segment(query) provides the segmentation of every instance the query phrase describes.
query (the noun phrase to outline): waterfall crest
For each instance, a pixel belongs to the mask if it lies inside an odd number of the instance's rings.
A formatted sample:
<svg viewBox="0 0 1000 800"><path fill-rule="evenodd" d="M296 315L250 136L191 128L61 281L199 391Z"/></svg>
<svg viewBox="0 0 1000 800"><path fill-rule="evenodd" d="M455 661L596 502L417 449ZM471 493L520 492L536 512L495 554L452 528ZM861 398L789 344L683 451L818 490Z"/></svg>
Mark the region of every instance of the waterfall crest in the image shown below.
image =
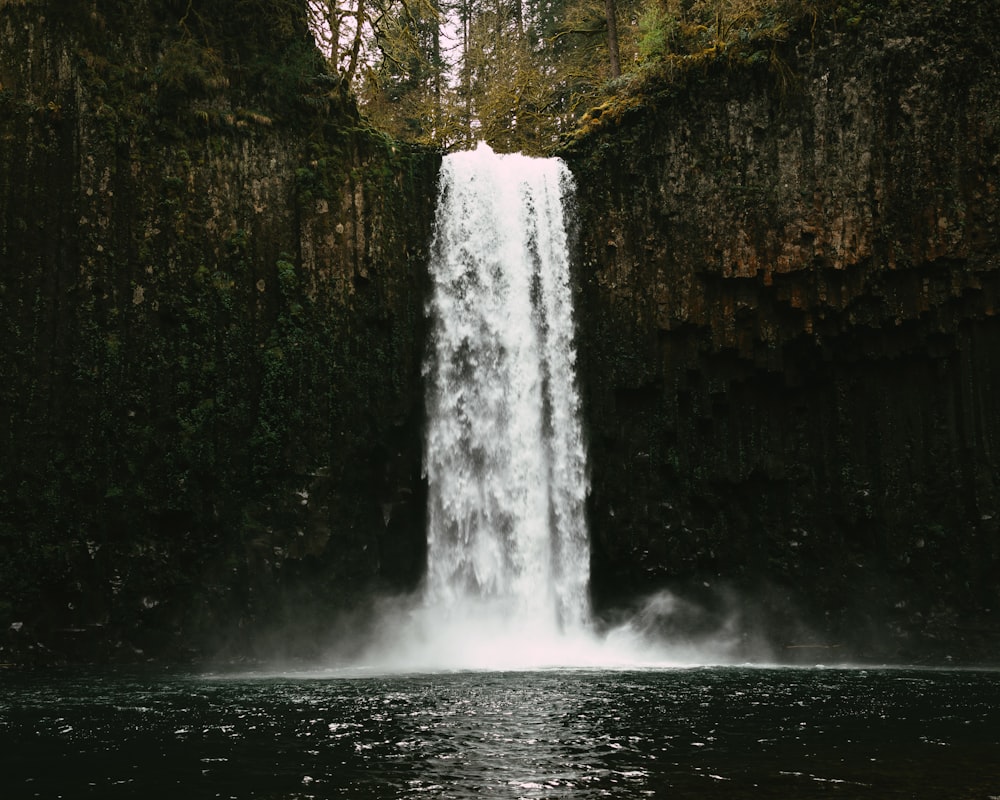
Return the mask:
<svg viewBox="0 0 1000 800"><path fill-rule="evenodd" d="M586 461L575 376L575 353L565 203L572 186L571 175L561 160L496 154L482 143L476 150L452 154L444 158L431 258L432 294L427 312L432 323L432 342L425 370L428 417L424 464L429 487L426 603L452 617L475 607L478 614L535 635L564 634L584 628L588 621L589 539L585 521Z"/></svg>

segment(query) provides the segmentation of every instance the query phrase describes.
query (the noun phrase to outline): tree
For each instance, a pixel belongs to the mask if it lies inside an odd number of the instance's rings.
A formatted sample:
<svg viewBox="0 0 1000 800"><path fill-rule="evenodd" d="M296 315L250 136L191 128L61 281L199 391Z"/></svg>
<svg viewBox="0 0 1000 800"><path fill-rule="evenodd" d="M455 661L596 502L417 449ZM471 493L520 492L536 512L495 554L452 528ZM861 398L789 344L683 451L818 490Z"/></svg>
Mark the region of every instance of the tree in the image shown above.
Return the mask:
<svg viewBox="0 0 1000 800"><path fill-rule="evenodd" d="M383 20L378 31L377 61L368 67L359 82L358 92L368 116L381 127L399 138L427 143L441 143L443 138L450 138L454 135L446 132L446 85L448 64L444 58L441 37L441 18L438 12L426 4L412 7L400 7L392 18Z"/></svg>
<svg viewBox="0 0 1000 800"><path fill-rule="evenodd" d="M307 0L310 24L317 42L334 68L348 85L354 85L363 73L375 68L387 59L397 58L401 49L419 50L419 45L409 37L414 30L408 22L438 14L431 0Z"/></svg>
<svg viewBox="0 0 1000 800"><path fill-rule="evenodd" d="M634 52L635 0L450 0L436 8L429 0L308 0L313 28L333 67L353 90L370 120L397 136L447 147L469 146L482 137L497 149L545 152L598 99L604 86L622 73L622 52ZM618 18L624 7L627 11L627 35L623 38Z"/></svg>
<svg viewBox="0 0 1000 800"><path fill-rule="evenodd" d="M621 72L615 0L605 0L607 35L610 74L612 79L620 78Z"/></svg>

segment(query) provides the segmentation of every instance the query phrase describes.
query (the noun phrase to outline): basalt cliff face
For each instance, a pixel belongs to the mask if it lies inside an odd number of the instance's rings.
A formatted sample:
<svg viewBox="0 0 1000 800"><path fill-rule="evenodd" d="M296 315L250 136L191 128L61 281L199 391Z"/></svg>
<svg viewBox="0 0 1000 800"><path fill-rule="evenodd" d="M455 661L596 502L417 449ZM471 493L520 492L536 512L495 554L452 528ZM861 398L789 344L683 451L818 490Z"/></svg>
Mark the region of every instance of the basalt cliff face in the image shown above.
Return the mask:
<svg viewBox="0 0 1000 800"><path fill-rule="evenodd" d="M295 652L326 641L336 612L417 583L424 567L425 489L421 471L423 306L439 156L395 143L362 126L340 87L322 68L294 3L277 0L105 0L67 5L46 0L0 0L0 620L4 661ZM1000 580L1000 104L999 21L987 3L949 0L806 26L755 67L716 60L688 73L616 123L599 124L565 151L578 183L579 368L589 431L593 594L599 611L667 587L699 600L710 624L739 605L744 627L759 613L787 658L996 656Z"/></svg>
<svg viewBox="0 0 1000 800"><path fill-rule="evenodd" d="M426 258L439 157L388 141L362 126L334 79L324 72L303 21L280 2L103 2L67 4L28 0L0 3L0 606L7 651L19 659L144 657L221 649L237 653L281 630L268 649L275 652L293 637L325 631L335 610L356 606L376 588L412 586L423 570L424 494L420 463L423 398L420 379Z"/></svg>
<svg viewBox="0 0 1000 800"><path fill-rule="evenodd" d="M759 611L771 624L788 626L777 640L818 660L857 656L918 658L922 654L987 657L1000 636L1000 160L1000 20L988 3L909 3L905 12L875 12L826 28L806 29L773 52L770 66L736 68L719 60L689 75L621 121L593 132L566 152L578 181L581 232L580 360L590 431L594 592L603 604L626 598L638 588L679 587L721 607L737 596L748 621Z"/></svg>

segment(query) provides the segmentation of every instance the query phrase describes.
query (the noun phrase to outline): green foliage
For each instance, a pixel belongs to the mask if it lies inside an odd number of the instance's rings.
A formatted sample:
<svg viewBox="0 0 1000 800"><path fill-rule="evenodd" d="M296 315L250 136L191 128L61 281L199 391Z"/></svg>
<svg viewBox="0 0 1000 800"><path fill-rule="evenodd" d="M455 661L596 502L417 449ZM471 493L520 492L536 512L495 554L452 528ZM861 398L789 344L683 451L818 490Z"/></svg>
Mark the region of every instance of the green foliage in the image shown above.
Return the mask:
<svg viewBox="0 0 1000 800"><path fill-rule="evenodd" d="M299 283L295 265L289 261L284 259L280 259L277 263L278 283L283 297L290 300L294 299L299 289Z"/></svg>
<svg viewBox="0 0 1000 800"><path fill-rule="evenodd" d="M369 69L358 71L357 87L365 109L374 122L400 138L451 148L467 146L482 138L498 149L548 152L563 135L575 135L578 122L586 130L620 118L646 103L643 98L720 59L732 66L760 66L773 71L785 88L793 80L776 49L797 28L814 27L821 15L842 5L830 0L616 0L620 78L609 65L610 30L605 0L563 0L541 5L509 0L487 5L464 2L444 8L459 40L451 50L442 46L442 18L419 7L375 0L364 7L381 21L373 29ZM340 21L352 16L338 2L320 2L324 9L341 9Z"/></svg>
<svg viewBox="0 0 1000 800"><path fill-rule="evenodd" d="M639 39L638 44L638 54L641 62L648 62L660 58L674 49L681 30L679 21L668 9L665 3L653 3L644 9L638 20Z"/></svg>
<svg viewBox="0 0 1000 800"><path fill-rule="evenodd" d="M165 51L154 72L154 81L162 107L172 110L192 97L202 97L213 91L226 88L228 82L224 72L222 60L217 52L205 46L191 37L186 37L172 43Z"/></svg>
<svg viewBox="0 0 1000 800"><path fill-rule="evenodd" d="M779 53L779 46L798 28L810 36L822 14L836 4L819 0L654 0L639 18L635 66L618 81L607 85L608 99L584 113L579 126L567 136L564 143L568 144L610 124L615 125L635 110L642 108L660 93L687 80L693 74L702 74L712 65L721 64L728 68L763 67L769 70L784 92L795 80Z"/></svg>
<svg viewBox="0 0 1000 800"><path fill-rule="evenodd" d="M815 22L820 6L815 0L698 0L692 3L683 3L678 0L658 0L645 13L640 24L641 36L639 48L646 65L667 61L679 66L681 59L699 61L724 55L734 60L747 60L760 51L786 39L792 26L809 17Z"/></svg>

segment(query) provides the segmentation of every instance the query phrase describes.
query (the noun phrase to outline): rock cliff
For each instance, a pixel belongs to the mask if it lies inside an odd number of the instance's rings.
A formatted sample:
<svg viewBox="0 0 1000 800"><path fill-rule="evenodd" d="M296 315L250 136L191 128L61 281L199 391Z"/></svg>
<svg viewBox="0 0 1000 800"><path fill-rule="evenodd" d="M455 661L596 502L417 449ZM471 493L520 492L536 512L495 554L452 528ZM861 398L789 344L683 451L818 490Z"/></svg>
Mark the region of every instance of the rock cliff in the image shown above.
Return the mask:
<svg viewBox="0 0 1000 800"><path fill-rule="evenodd" d="M210 649L245 651L250 641L282 630L271 650L327 630L334 610L357 606L375 588L412 586L423 568L424 494L420 463L423 398L420 375L427 240L436 188L438 156L399 145L364 127L334 78L324 71L296 5L278 2L104 2L67 4L28 0L0 3L0 598L8 645L24 658L169 656Z"/></svg>
<svg viewBox="0 0 1000 800"><path fill-rule="evenodd" d="M565 153L578 180L581 221L581 366L591 438L594 590L601 603L619 602L639 587L673 586L717 605L736 595L748 619L759 611L788 646L817 646L806 657L987 655L1000 637L1000 260L1000 20L988 3L905 3L906 11L873 11L799 31L756 67L715 60L647 99L617 124L604 125Z"/></svg>
<svg viewBox="0 0 1000 800"><path fill-rule="evenodd" d="M423 571L425 489L421 474L423 305L438 156L388 140L364 126L337 81L321 67L296 4L278 0L96 0L69 6L47 0L0 0L0 611L6 657L45 660L281 651L303 654L327 638L335 611L361 607L377 591L412 587ZM578 182L580 371L590 443L593 594L600 610L668 586L723 614L737 603L747 627L759 613L790 659L987 657L1000 639L1000 318L1000 57L1000 21L986 3L948 0L899 4L799 30L755 66L715 60L644 96L620 121L599 126L565 151Z"/></svg>

